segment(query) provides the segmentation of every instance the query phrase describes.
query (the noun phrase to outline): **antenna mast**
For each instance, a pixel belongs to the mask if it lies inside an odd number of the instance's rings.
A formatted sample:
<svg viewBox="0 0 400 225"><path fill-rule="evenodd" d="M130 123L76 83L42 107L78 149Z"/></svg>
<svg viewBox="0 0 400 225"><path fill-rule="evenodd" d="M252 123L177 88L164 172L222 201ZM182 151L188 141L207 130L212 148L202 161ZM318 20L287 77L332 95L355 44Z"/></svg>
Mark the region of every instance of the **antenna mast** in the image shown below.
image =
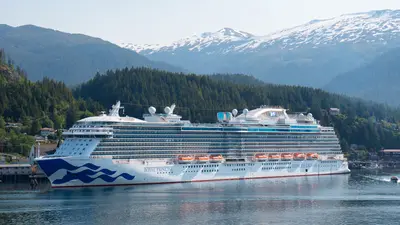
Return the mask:
<svg viewBox="0 0 400 225"><path fill-rule="evenodd" d="M112 109L110 109L109 114L109 116L115 116L119 117L119 111L120 109L124 109L123 105L122 107L120 101L119 101L114 105L112 105Z"/></svg>

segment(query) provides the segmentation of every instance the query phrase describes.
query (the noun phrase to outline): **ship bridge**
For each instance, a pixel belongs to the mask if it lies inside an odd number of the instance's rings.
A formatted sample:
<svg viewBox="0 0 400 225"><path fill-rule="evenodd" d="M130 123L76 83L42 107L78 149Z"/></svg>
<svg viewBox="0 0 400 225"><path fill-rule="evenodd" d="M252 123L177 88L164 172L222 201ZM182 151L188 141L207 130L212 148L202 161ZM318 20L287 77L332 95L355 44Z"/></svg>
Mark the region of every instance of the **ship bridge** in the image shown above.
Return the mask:
<svg viewBox="0 0 400 225"><path fill-rule="evenodd" d="M63 135L67 137L77 137L81 138L88 137L111 137L113 134L113 129L110 125L118 123L142 123L147 122L133 117L124 116L123 118L119 114L119 110L123 109L119 101L114 105L113 105L109 112L109 114L105 114L103 111L100 116L94 116L85 118L78 121L67 131L63 132Z"/></svg>
<svg viewBox="0 0 400 225"><path fill-rule="evenodd" d="M109 114L105 114L105 112L100 113L102 115L85 118L78 121L77 124L94 123L105 123L126 122L130 123L139 122L145 122L145 121L132 117L127 117L129 116L122 117L119 115L119 111L124 108L121 104L119 100L115 105L112 105L112 109L109 110Z"/></svg>

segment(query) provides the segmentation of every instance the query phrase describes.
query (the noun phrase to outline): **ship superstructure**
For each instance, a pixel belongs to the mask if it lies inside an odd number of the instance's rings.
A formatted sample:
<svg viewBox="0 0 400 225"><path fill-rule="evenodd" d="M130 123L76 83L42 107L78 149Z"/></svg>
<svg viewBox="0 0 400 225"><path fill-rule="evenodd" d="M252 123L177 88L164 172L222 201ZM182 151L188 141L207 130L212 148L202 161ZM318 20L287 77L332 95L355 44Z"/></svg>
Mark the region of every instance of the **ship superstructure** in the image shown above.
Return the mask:
<svg viewBox="0 0 400 225"><path fill-rule="evenodd" d="M349 173L348 164L341 151L338 139L332 127L323 127L309 114L305 115L301 114L289 115L286 109L279 107L262 106L252 110L244 109L240 115L236 109L231 112L219 112L217 116L218 122L210 124L195 124L183 119L174 113L175 105L165 108L163 113L156 113L155 107L149 107L149 113L144 115L143 120L131 117L118 115L122 105L118 101L108 113L80 120L67 131L63 133L65 140L53 155L35 159L51 181L52 187L64 187L166 183L243 179Z"/></svg>

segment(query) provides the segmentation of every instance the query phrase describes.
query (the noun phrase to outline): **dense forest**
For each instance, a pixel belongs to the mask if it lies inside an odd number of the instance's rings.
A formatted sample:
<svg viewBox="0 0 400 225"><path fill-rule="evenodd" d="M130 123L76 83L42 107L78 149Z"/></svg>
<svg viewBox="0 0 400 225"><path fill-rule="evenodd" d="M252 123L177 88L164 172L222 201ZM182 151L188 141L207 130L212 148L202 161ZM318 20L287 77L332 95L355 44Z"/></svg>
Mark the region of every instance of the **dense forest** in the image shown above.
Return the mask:
<svg viewBox="0 0 400 225"><path fill-rule="evenodd" d="M252 109L261 105L278 105L286 108L293 112L310 112L324 125L334 126L339 136L343 150L350 153L350 144L357 144L362 150L364 158L369 151L376 151L382 148L398 148L400 144L400 134L398 127L400 120L400 110L383 105L330 93L317 89L303 87L266 84L246 75L188 75L145 68L136 68L108 71L104 74L97 73L93 79L71 90L63 83L46 78L40 81L32 82L27 79L26 74L22 69L14 66L12 60L6 58L4 52L0 51L0 151L26 154L34 141L32 136L38 134L41 127L50 127L56 129L68 128L78 119L96 114L100 111L108 108L119 99L125 107L125 114L141 118L149 106L155 106L159 112L167 105L176 104L176 112L193 122L215 122L217 111L230 111L235 108L240 111L246 108ZM342 111L340 115L332 116L328 113L329 108L338 108ZM7 129L6 123L21 123L18 129Z"/></svg>
<svg viewBox="0 0 400 225"><path fill-rule="evenodd" d="M388 148L397 148L400 144L400 134L397 126L400 119L400 111L381 104L374 103L330 93L317 89L295 86L276 85L259 83L254 85L254 78L246 76L236 75L236 79L240 79L242 84L238 84L230 77L224 78L222 74L216 77L211 76L189 75L180 74L143 68L126 68L121 70L109 71L102 75L98 74L91 80L79 86L74 92L74 96L86 99L92 99L108 107L119 100L124 104L126 114L141 118L143 113L147 113L147 108L151 105L156 107L159 112L166 106L173 103L177 104L176 111L186 119L196 122L215 122L217 111L230 111L235 108L240 110L246 108L250 109L263 105L280 105L294 112L310 112L325 125L334 126L340 137L342 148L348 152L351 144L361 145L366 150L378 150L383 147ZM339 108L341 112L340 116L331 116L328 112L329 108Z"/></svg>
<svg viewBox="0 0 400 225"><path fill-rule="evenodd" d="M25 72L20 68L15 66L12 60L7 58L4 51L0 50L0 152L18 153L26 155L34 142L34 138L32 136L38 134L42 127L61 129L69 126L82 117L91 116L93 112L100 110L101 106L89 99L85 101L81 99L75 100L70 89L63 83L46 78L40 81L32 82L28 80ZM10 123L18 123L18 125L11 128L7 128Z"/></svg>

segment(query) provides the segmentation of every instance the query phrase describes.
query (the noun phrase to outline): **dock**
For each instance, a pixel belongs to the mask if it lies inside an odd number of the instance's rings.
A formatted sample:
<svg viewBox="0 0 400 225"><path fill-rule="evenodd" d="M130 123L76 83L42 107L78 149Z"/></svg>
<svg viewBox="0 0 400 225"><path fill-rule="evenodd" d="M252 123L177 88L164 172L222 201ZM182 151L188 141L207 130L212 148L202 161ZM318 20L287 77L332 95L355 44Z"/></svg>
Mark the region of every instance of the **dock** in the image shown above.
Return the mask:
<svg viewBox="0 0 400 225"><path fill-rule="evenodd" d="M36 166L33 166L29 164L0 164L0 181L3 182L14 182L25 181L33 179L45 179L46 177L42 170Z"/></svg>
<svg viewBox="0 0 400 225"><path fill-rule="evenodd" d="M349 168L352 169L359 169L370 168L368 169L378 168L391 169L400 168L400 161L386 160L383 160L379 161L349 161Z"/></svg>

